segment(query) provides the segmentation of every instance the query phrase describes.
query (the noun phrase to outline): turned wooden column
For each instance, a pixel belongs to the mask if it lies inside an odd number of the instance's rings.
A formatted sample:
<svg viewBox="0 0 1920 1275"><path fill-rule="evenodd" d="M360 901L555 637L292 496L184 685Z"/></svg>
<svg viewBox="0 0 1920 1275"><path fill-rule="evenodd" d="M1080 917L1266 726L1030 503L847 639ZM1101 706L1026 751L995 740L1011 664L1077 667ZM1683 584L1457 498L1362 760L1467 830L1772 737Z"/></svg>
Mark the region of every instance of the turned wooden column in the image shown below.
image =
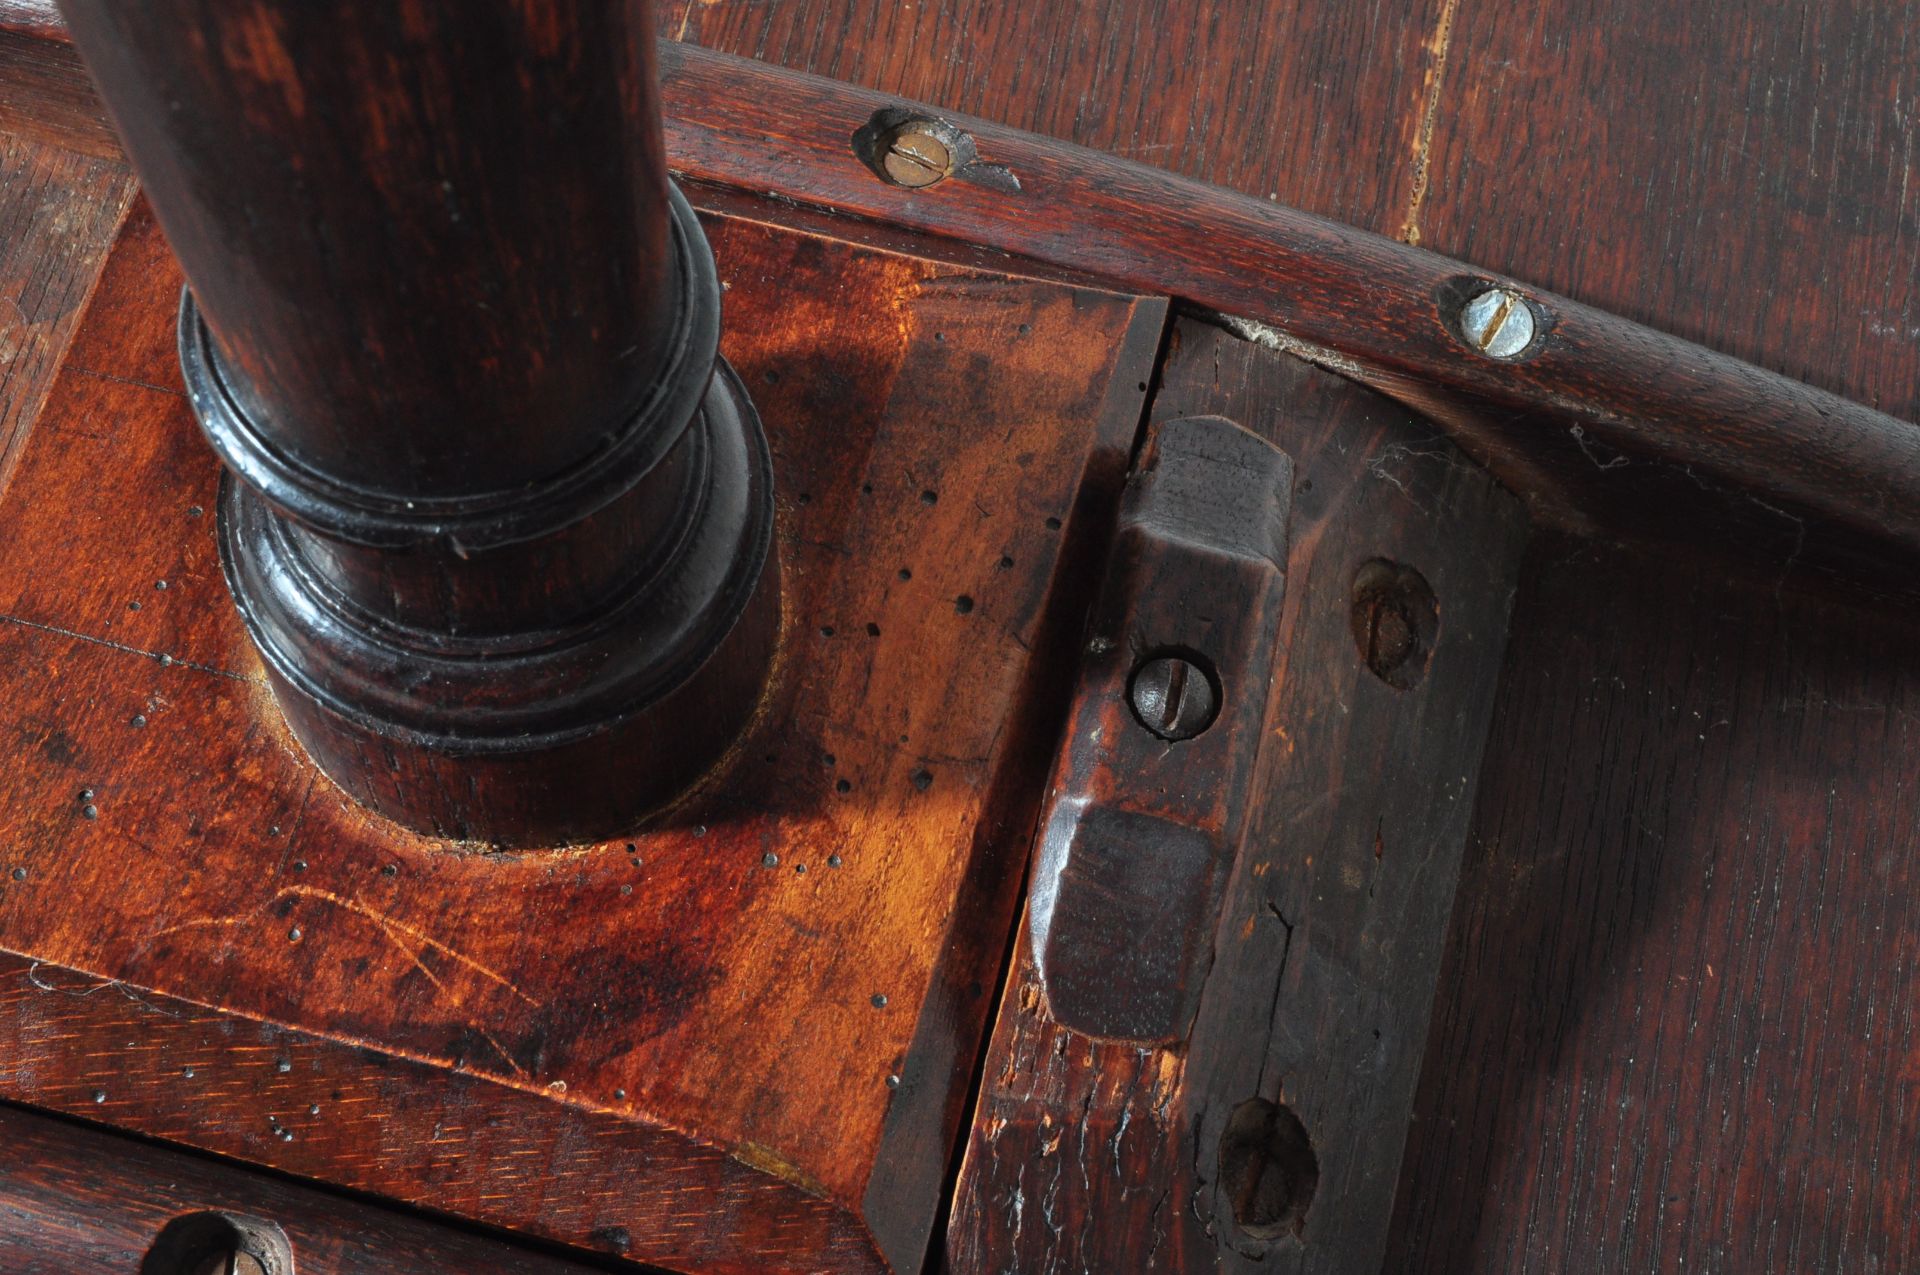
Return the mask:
<svg viewBox="0 0 1920 1275"><path fill-rule="evenodd" d="M763 432L742 387L717 352L721 289L698 221L665 174L649 5L638 0L400 0L366 6L290 0L62 0L61 5L189 282L179 316L181 361L195 413L229 472L220 507L221 552L230 585L293 732L333 780L378 813L438 835L529 845L612 835L679 792L719 759L756 707L777 633L777 571L770 566L771 478Z"/></svg>

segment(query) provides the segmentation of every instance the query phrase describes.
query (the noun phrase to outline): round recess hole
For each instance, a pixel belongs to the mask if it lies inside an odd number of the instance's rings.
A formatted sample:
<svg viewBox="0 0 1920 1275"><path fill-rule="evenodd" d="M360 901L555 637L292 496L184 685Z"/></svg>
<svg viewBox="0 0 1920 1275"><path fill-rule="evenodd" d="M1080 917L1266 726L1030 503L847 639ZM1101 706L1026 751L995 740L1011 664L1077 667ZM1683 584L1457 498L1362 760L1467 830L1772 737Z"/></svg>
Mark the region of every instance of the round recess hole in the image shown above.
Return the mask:
<svg viewBox="0 0 1920 1275"><path fill-rule="evenodd" d="M1394 689L1407 690L1416 685L1426 671L1439 630L1439 605L1431 586L1415 569L1383 559L1366 562L1356 574L1352 588L1351 629L1360 658L1374 675Z"/></svg>
<svg viewBox="0 0 1920 1275"><path fill-rule="evenodd" d="M268 1220L210 1210L183 1215L170 1221L160 1232L139 1267L140 1275L295 1275L291 1247L282 1229Z"/></svg>
<svg viewBox="0 0 1920 1275"><path fill-rule="evenodd" d="M1319 1180L1318 1160L1305 1127L1289 1107L1255 1097L1236 1106L1220 1139L1219 1184L1237 1225L1252 1239L1271 1240L1300 1235Z"/></svg>

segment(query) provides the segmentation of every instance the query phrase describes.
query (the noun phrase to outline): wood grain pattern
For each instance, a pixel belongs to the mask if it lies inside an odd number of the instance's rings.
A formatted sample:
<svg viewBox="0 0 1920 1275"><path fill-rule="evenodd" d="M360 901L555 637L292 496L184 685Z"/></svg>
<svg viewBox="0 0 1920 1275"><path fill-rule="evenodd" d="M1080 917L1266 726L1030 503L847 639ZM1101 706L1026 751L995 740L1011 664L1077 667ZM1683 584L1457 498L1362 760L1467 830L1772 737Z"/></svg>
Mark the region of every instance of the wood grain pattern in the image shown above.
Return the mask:
<svg viewBox="0 0 1920 1275"><path fill-rule="evenodd" d="M302 1187L269 1176L0 1105L0 1217L0 1268L12 1275L188 1275L198 1273L150 1266L142 1261L168 1224L195 1214L221 1213L265 1220L282 1231L299 1275L377 1275L398 1270L455 1270L471 1275L565 1275L596 1269L411 1216Z"/></svg>
<svg viewBox="0 0 1920 1275"><path fill-rule="evenodd" d="M119 158L120 145L88 74L70 43L64 23L51 0L0 0L0 133L45 142L100 158Z"/></svg>
<svg viewBox="0 0 1920 1275"><path fill-rule="evenodd" d="M8 30L49 39L62 38L64 26L54 0L0 0L0 30Z"/></svg>
<svg viewBox="0 0 1920 1275"><path fill-rule="evenodd" d="M1471 454L1532 501L1538 518L1567 528L1684 543L1710 537L1764 560L1910 594L1894 562L1920 548L1920 427L1488 270L1360 234L1256 197L1239 199L1152 169L1055 145L984 122L951 116L1025 184L1016 196L956 180L913 193L881 185L849 153L847 139L875 109L902 101L685 48L665 57L672 161L689 174L1067 263L1139 290L1172 294L1269 324L1274 343L1370 384L1445 425ZM1441 192L1432 173L1458 5L1446 2L1432 23L1417 100L1402 237L1412 241ZM1466 349L1451 326L1465 295L1496 282L1519 288L1539 306L1542 335L1520 363L1500 363ZM1798 331L1790 310L1769 319L1769 331ZM1370 126L1399 115L1371 108L1358 113ZM1908 269L1896 234L1890 271ZM1876 320L1890 334L1906 321L1886 314ZM1829 307L1836 315L1857 309L1851 296ZM1737 250L1726 256L1743 272L1750 257ZM1722 291L1707 306L1735 308ZM1479 185L1463 197L1487 207ZM1794 367L1825 358L1795 353Z"/></svg>
<svg viewBox="0 0 1920 1275"><path fill-rule="evenodd" d="M1431 145L1433 188L1422 214L1423 242L1856 399L1904 420L1920 420L1920 152L1920 124L1908 90L1920 77L1920 5L1910 0L1818 0L1786 6L1735 0L1683 7L1647 0L1597 6L1578 0L1557 0L1519 10L1464 0L1453 24L1449 65Z"/></svg>
<svg viewBox="0 0 1920 1275"><path fill-rule="evenodd" d="M195 416L230 477L219 502L221 565L291 731L322 771L370 810L425 834L510 847L582 843L622 833L686 792L734 745L764 694L780 627L771 460L751 399L718 355L722 290L707 238L665 171L650 11L641 5L396 6L351 22L325 9L158 0L138 6L64 0L63 12L113 114L147 198L187 276L179 355Z"/></svg>
<svg viewBox="0 0 1920 1275"><path fill-rule="evenodd" d="M1223 896L1246 834L1254 768L1264 731L1271 654L1282 610L1294 465L1285 452L1263 436L1219 415L1159 420L1145 436L1125 491L1098 596L1089 615L1072 702L1038 823L1026 898L1032 956L1053 1020L1087 1037L1146 1046L1174 1045L1187 1039L1210 965Z"/></svg>
<svg viewBox="0 0 1920 1275"><path fill-rule="evenodd" d="M1438 961L1505 632L1505 615L1525 533L1520 506L1427 426L1363 389L1204 325L1179 322L1152 408L1155 418L1216 412L1254 427L1295 459L1296 479L1287 579L1246 850L1232 870L1193 1033L1179 1046L1155 1049L1088 1039L1052 1021L1024 929L995 1030L947 1237L954 1272L1365 1271L1379 1266ZM1236 1186L1222 1171L1222 1144L1235 1111L1253 1099L1291 1108L1317 1152L1319 1183L1297 1239L1288 1225L1250 1230L1235 1221ZM1352 630L1356 576L1379 557L1417 569L1440 597L1442 627L1420 681L1399 690L1369 672Z"/></svg>
<svg viewBox="0 0 1920 1275"><path fill-rule="evenodd" d="M4 495L22 445L75 330L109 244L133 194L132 179L124 162L96 159L61 150L50 144L0 133L0 495Z"/></svg>
<svg viewBox="0 0 1920 1275"><path fill-rule="evenodd" d="M1897 89L1916 74L1915 5L1836 0L1783 10L1739 0L1683 8L1646 0L1600 12L1574 0L1529 7L1521 21L1502 7L1459 0L1401 0L1364 6L1172 6L1165 0L1078 0L1034 6L971 0L907 7L874 0L808 0L772 5L694 0L657 0L664 34L1052 136L1431 247L1707 345L1911 420L1920 417L1912 172L1920 155L1920 128ZM11 0L0 24L48 32L51 5ZM1764 261L1769 287L1756 295L1751 270Z"/></svg>
<svg viewBox="0 0 1920 1275"><path fill-rule="evenodd" d="M881 0L808 0L770 5L710 0L658 0L659 30L669 37L846 82L1092 148L1387 234L1401 224L1418 179L1415 156L1436 63L1432 33L1451 6L1444 0L1380 0L1364 5L1181 4L1174 0L1057 0L1039 5L983 0L907 5Z"/></svg>
<svg viewBox="0 0 1920 1275"><path fill-rule="evenodd" d="M1920 17L1911 1L1823 0L1785 7L1737 0L1682 6L1639 0L1623 6L1556 0L1523 11L1472 0L1402 0L1358 6L1169 5L1165 0L1072 0L1035 6L971 0L907 7L870 0L806 0L776 5L659 0L663 33L1057 137L1423 245L1660 328L1912 420L1920 418L1915 305L1920 123L1900 90L1920 73L1920 51L1908 36Z"/></svg>
<svg viewBox="0 0 1920 1275"><path fill-rule="evenodd" d="M1269 203L1197 185L1157 170L944 113L938 117L971 136L982 160L1012 173L1019 190L956 178L919 190L879 182L847 141L881 110L918 110L894 99L685 47L662 52L671 162L691 176L788 197L1055 262L1254 320L1253 335L1375 387L1444 425L1471 453L1534 503L1536 515L1586 529L1673 531L1749 549L1799 568L1827 571L1900 592L1907 577L1891 566L1920 550L1920 427L1641 326L1426 252ZM1492 360L1469 348L1457 330L1459 308L1481 288L1497 285L1523 293L1537 311L1537 336L1516 361ZM1787 522L1791 552L1753 534L1756 522L1775 532ZM1672 501L1681 483L1706 493L1706 500Z"/></svg>
<svg viewBox="0 0 1920 1275"><path fill-rule="evenodd" d="M1920 1052L1911 985L1920 957L1913 848L1920 836L1910 795L1920 737L1913 623L1692 561L1655 560L1547 536L1536 542L1521 590L1401 1186L1402 1205L1388 1270L1465 1272L1906 1271L1920 1266L1920 1188L1909 1169L1920 1155L1913 1060Z"/></svg>
<svg viewBox="0 0 1920 1275"><path fill-rule="evenodd" d="M73 1000L26 987L10 1018L23 1045L4 1084L9 1097L86 1113L93 1101L76 1078L115 1069L121 1125L580 1244L618 1230L629 1255L704 1270L913 1267L923 1250L1008 926L1058 659L1046 616L1075 586L1057 577L1062 545L1089 533L1078 507L1123 472L1166 310L1161 303L866 249L746 221L710 221L733 319L727 352L760 398L781 473L790 642L775 692L727 775L642 836L565 854L474 855L377 825L314 774L285 733L219 581L210 526L216 468L158 362L180 280L143 215L107 266L95 311L126 332L84 332L24 454L0 548L0 670L6 671L0 945L30 961L213 1008L181 1026L154 1015L155 1044L126 1056L126 1023L108 1015L76 1025ZM190 1054L277 1028L330 1061L289 1070L323 1106L338 1074L377 1091L385 1136L272 1137L245 1091L190 1107L178 1081ZM434 1131L459 1125L477 1145L443 1155Z"/></svg>

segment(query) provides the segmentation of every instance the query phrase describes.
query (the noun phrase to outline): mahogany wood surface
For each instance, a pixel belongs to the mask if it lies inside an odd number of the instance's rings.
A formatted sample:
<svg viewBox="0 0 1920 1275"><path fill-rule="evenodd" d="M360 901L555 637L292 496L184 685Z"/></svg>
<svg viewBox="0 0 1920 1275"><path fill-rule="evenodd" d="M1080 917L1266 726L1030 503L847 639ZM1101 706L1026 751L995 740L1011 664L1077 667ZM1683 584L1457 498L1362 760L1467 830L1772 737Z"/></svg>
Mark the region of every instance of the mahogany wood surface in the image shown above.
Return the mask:
<svg viewBox="0 0 1920 1275"><path fill-rule="evenodd" d="M1391 0L1365 5L1180 4L1172 0L1067 0L1039 5L970 0L903 6L884 0L798 0L776 5L657 0L662 33L1088 146L1458 256L1865 402L1904 420L1920 419L1920 343L1914 330L1920 123L1900 89L1920 71L1920 50L1908 36L1920 19L1912 1L1841 0L1586 3L1554 0L1518 11L1470 0Z"/></svg>
<svg viewBox="0 0 1920 1275"><path fill-rule="evenodd" d="M78 155L42 141L0 132L0 492L4 491L25 439L81 317L109 243L133 195L133 182L124 162Z"/></svg>
<svg viewBox="0 0 1920 1275"><path fill-rule="evenodd" d="M1456 929L1402 1184L1389 1269L1410 1271L1651 1270L1686 1265L1757 1271L1914 1265L1904 1005L1909 921L1902 921L1904 623L1794 592L1774 569L1736 578L1714 564L1664 563L1545 536L1528 561ZM1914 114L1896 86L1912 77L1911 6L1858 3L1581 6L1561 0L1524 11L1457 2L1378 6L1163 8L1128 0L1016 5L987 0L908 6L841 0L762 5L674 0L662 30L1078 141L1400 237L1534 281L1912 419L1920 393L1912 328ZM1639 457L1557 439L1604 483L1646 479ZM1773 564L1797 555L1797 524L1758 509ZM1685 469L1671 469L1642 513L1704 497ZM559 1173L550 1204L605 1179L585 1158ZM595 1196L561 1223L578 1231L618 1208ZM120 999L111 986L74 1005Z"/></svg>
<svg viewBox="0 0 1920 1275"><path fill-rule="evenodd" d="M1920 5L1911 0L1721 0L1676 6L1657 0L1558 0L1514 10L1461 0L1450 24L1429 155L1432 188L1420 212L1421 242L1853 398L1904 420L1920 422L1920 124L1907 88L1920 79Z"/></svg>
<svg viewBox="0 0 1920 1275"><path fill-rule="evenodd" d="M1044 996L1025 926L987 1058L983 1087L949 1224L948 1253L955 1274L1151 1271L1365 1271L1379 1268L1434 984L1526 531L1520 505L1427 425L1365 389L1192 320L1177 324L1151 410L1155 420L1212 412L1246 423L1287 452L1297 465L1285 594L1270 666L1271 688L1251 785L1254 806L1243 852L1230 870L1192 1035L1171 1048L1095 1040L1058 1025ZM1395 667L1396 686L1372 672L1353 623L1366 616L1365 569L1383 560L1423 577L1437 601L1439 622L1419 660ZM1299 1186L1296 1167L1272 1150L1242 1110L1257 1102L1286 1107L1303 1126L1318 1164L1303 1220L1283 1204ZM1142 785L1179 782L1165 767L1134 777Z"/></svg>
<svg viewBox="0 0 1920 1275"><path fill-rule="evenodd" d="M670 156L677 169L695 176L1004 248L1252 320L1256 336L1388 393L1438 422L1547 519L1591 531L1596 524L1662 539L1712 539L1900 593L1912 589L1890 565L1920 551L1920 426L1472 266L1254 198L1199 185L1158 170L834 83L683 48L663 51ZM982 160L1012 175L993 182L956 178L917 190L879 182L848 145L848 136L889 111L926 112L970 137ZM1478 292L1498 284L1525 296L1536 314L1535 337L1511 362L1485 357L1460 335L1460 308Z"/></svg>
<svg viewBox="0 0 1920 1275"><path fill-rule="evenodd" d="M1912 786L1920 740L1920 645L1911 620L1778 586L1777 578L1541 536L1532 550L1520 592L1408 1150L1390 1272L1898 1272L1920 1268L1920 1119L1913 1061L1920 1052L1913 988L1920 957Z"/></svg>
<svg viewBox="0 0 1920 1275"><path fill-rule="evenodd" d="M655 0L663 36L881 91L1106 152L1386 234L1402 223L1417 180L1413 158L1424 123L1432 59L1427 47L1445 0L1405 0L1359 5L1192 4L1174 0L1061 0L1040 4L963 0L907 6L883 0L802 0L774 5Z"/></svg>
<svg viewBox="0 0 1920 1275"><path fill-rule="evenodd" d="M708 241L665 171L651 10L640 4L400 3L346 21L326 7L160 0L136 6L68 0L63 10L189 285L180 313L180 355L193 412L229 474L219 505L221 563L291 730L323 772L375 812L427 834L519 847L590 841L623 832L685 791L733 745L761 699L778 636L778 566L770 561L774 478L752 400L718 354L722 289Z"/></svg>
<svg viewBox="0 0 1920 1275"><path fill-rule="evenodd" d="M456 1271L466 1275L565 1275L599 1268L544 1255L421 1218L307 1188L271 1176L0 1105L0 1270L16 1275L203 1275L210 1267L167 1260L186 1255L156 1242L170 1228L211 1221L217 1238L222 1217L266 1222L279 1231L296 1275L387 1275L398 1270Z"/></svg>
<svg viewBox="0 0 1920 1275"><path fill-rule="evenodd" d="M1538 518L1586 533L1601 529L1658 542L1687 544L1705 535L1767 561L1848 577L1875 590L1914 594L1892 563L1920 549L1920 426L1474 265L1440 257L1270 202L1180 180L1159 168L1131 164L907 101L693 50L665 53L670 155L685 173L981 242L1100 274L1135 289L1179 296L1269 325L1274 343L1377 387L1443 424L1475 457L1531 501ZM930 111L971 135L987 160L1012 172L1018 190L954 179L920 191L885 186L850 152L849 137L878 109ZM1499 282L1520 289L1538 306L1538 337L1515 363L1486 359L1459 338L1457 310L1473 292ZM1433 196L1432 164L1457 0L1445 0L1426 44L1433 56L1422 83L1401 239L1417 243L1423 209ZM1908 268L1903 221L1867 236L1882 273ZM1398 119L1396 111L1365 99L1368 122ZM1768 317L1770 329L1797 330L1791 308ZM1883 130L1912 139L1905 117L1894 111ZM1862 182L1878 190L1879 171L1861 159ZM667 30L692 29L685 9L665 22ZM907 35L883 22L862 21L856 29ZM1690 84L1686 61L1660 83ZM1356 78L1368 87L1399 82L1370 73ZM1558 224L1550 210L1534 212L1529 224ZM1732 277L1745 277L1747 256L1735 253ZM1761 204L1748 215L1778 219L1779 210ZM1846 156L1879 151L1847 141ZM1736 300L1716 292L1712 305L1732 309ZM824 12L818 30L833 30L839 18ZM1876 27L1859 31L1869 54ZM1703 42L1698 67L1714 66ZM1789 182L1781 201L1802 197ZM1373 14L1376 30L1398 29ZM1832 308L1852 314L1851 297Z"/></svg>
<svg viewBox="0 0 1920 1275"><path fill-rule="evenodd" d="M377 497L391 492L439 503L550 479L616 438L669 360L682 308L705 302L673 254L649 23L616 4L556 3L533 15L400 2L346 24L320 6L293 8L171 0L133 6L70 0L65 17L111 108L150 201L189 279L227 397L274 451L338 489L335 501L368 511L346 530L371 540ZM456 524L463 508L435 509Z"/></svg>
<svg viewBox="0 0 1920 1275"><path fill-rule="evenodd" d="M50 143L99 158L116 159L122 154L119 142L90 77L51 6L12 0L0 4L0 132Z"/></svg>
<svg viewBox="0 0 1920 1275"><path fill-rule="evenodd" d="M1914 165L1920 158L1920 124L1893 87L1912 79L1920 53L1905 36L1920 18L1911 1L1811 0L1784 7L1743 0L1684 6L1638 0L1600 10L1569 0L1529 7L1522 21L1496 6L1441 0L1306 6L1182 5L1166 0L1077 0L1029 5L973 0L904 7L884 0L795 0L777 5L656 0L662 34L1052 136L1459 256L1913 420L1920 417L1920 343L1915 340ZM10 0L0 7L0 29L59 34L47 0Z"/></svg>
<svg viewBox="0 0 1920 1275"><path fill-rule="evenodd" d="M709 221L733 320L726 348L766 414L781 479L788 643L773 695L724 776L640 836L563 854L487 855L373 822L311 769L285 731L224 593L210 528L217 466L193 428L171 358L171 316L180 276L144 209L131 217L0 509L0 668L6 676L0 946L18 955L4 1095L534 1233L694 1270L913 1268L925 1246L1009 927L1052 715L1061 709L1059 615L1074 615L1073 547L1102 527L1130 450L1165 317L1164 303L857 246L738 219ZM269 1125L257 1097L263 1083L294 1113L357 1093L359 1122ZM72 998L39 989L73 973L174 1011L149 1015L117 992ZM196 1102L183 1067L234 1067L236 1086Z"/></svg>
<svg viewBox="0 0 1920 1275"><path fill-rule="evenodd" d="M1214 936L1227 886L1245 838L1277 629L1281 621L1294 471L1292 459L1275 442L1220 415L1195 415L1157 422L1146 435L1124 495L1100 591L1087 620L1074 696L1039 819L1029 878L1027 917L1033 957L1049 1012L1057 1022L1088 1037L1164 1047L1188 1039L1214 952Z"/></svg>

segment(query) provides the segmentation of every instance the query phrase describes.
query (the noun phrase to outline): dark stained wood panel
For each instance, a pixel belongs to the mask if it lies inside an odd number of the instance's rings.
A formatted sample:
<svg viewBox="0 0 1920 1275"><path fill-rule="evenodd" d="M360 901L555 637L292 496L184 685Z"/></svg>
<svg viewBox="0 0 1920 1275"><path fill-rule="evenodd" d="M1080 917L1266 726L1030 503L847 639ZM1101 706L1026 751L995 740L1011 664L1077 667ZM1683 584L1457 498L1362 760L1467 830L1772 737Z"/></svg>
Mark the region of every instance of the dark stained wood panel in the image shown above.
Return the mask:
<svg viewBox="0 0 1920 1275"><path fill-rule="evenodd" d="M1027 184L1017 193L956 181L921 195L882 185L851 155L847 140L865 114L899 99L757 63L670 44L664 59L674 161L690 174L952 235L967 236L1107 275L1137 290L1169 292L1272 325L1271 340L1375 386L1445 425L1471 454L1529 499L1539 520L1567 529L1686 544L1707 537L1740 545L1766 563L1850 576L1886 593L1906 589L1906 573L1888 567L1887 540L1896 560L1918 542L1911 528L1909 473L1920 432L1904 422L1555 296L1534 293L1543 335L1520 363L1494 363L1471 352L1452 329L1454 307L1481 283L1462 265L1258 199L1238 198L1150 169L977 122L968 123L996 161L1008 161ZM1446 10L1431 42L1435 74L1426 81L1421 145L1438 116L1455 11ZM1432 183L1414 185L1401 235L1417 239L1418 207Z"/></svg>
<svg viewBox="0 0 1920 1275"><path fill-rule="evenodd" d="M1073 614L1074 580L1060 565L1126 467L1166 313L1163 302L877 250L734 218L708 223L727 290L727 353L753 388L777 455L788 641L769 703L722 775L632 839L563 852L493 855L402 833L370 818L313 771L280 722L220 578L211 528L217 471L167 363L180 278L143 209L107 265L94 306L6 493L0 571L0 947L18 955L4 1094L485 1220L698 1270L911 1268L924 1248L1008 933L1060 659L1049 616ZM365 1123L294 1122L337 1089L360 1096ZM247 1078L209 1098L182 1084L184 1066L237 1067ZM169 1009L148 1017L122 996L59 996L78 977Z"/></svg>
<svg viewBox="0 0 1920 1275"><path fill-rule="evenodd" d="M959 116L942 117L1019 185L960 176L920 190L878 181L848 140L902 108L899 98L713 51L668 42L662 51L669 150L685 175L749 190L772 184L783 198L1025 254L1231 315L1242 334L1371 386L1442 425L1465 450L1529 500L1539 520L1584 531L1735 545L1767 564L1849 576L1890 594L1913 587L1906 564L1920 549L1920 426L1588 306L1483 275L1454 260L1315 216L1042 137ZM1510 361L1483 355L1458 327L1463 305L1497 285L1517 293L1513 305L1532 319L1530 342Z"/></svg>
<svg viewBox="0 0 1920 1275"><path fill-rule="evenodd" d="M124 161L88 157L0 130L0 493L4 493L16 458L73 334L107 249L133 194L133 181Z"/></svg>
<svg viewBox="0 0 1920 1275"><path fill-rule="evenodd" d="M1455 18L1432 144L1432 188L1420 216L1423 243L1858 399L1904 420L1920 419L1920 115L1914 96L1920 73L1920 5L1910 0L1716 0L1712 3L1566 0L1517 7L1465 1Z"/></svg>
<svg viewBox="0 0 1920 1275"><path fill-rule="evenodd" d="M1920 125L1902 89L1920 73L1915 4L1838 0L1779 8L1747 0L1688 6L1636 0L1626 9L1570 0L1518 10L1457 0L1379 0L1367 6L1176 5L1167 0L1094 0L1024 5L968 0L916 5L850 0L767 4L713 0L657 0L661 31L680 39L827 75L1095 147L1415 242L1681 335L1907 418L1920 415L1914 167L1920 156ZM45 5L0 10L20 118L52 120L74 146L111 146L68 49L34 49L30 31L53 31Z"/></svg>
<svg viewBox="0 0 1920 1275"><path fill-rule="evenodd" d="M1253 813L1210 937L1211 958L1191 1035L1167 1048L1093 1039L1054 1021L1024 924L993 1037L947 1238L954 1275L1233 1271L1360 1272L1379 1265L1429 1008L1526 530L1520 505L1427 425L1361 387L1198 322L1177 323L1152 408L1157 420L1213 412L1243 422L1290 454L1296 465L1286 587L1253 781ZM1252 1100L1286 1105L1303 1124L1317 1156L1318 1184L1300 1230L1235 1221L1237 1183L1223 1182L1233 1114ZM1415 676L1396 687L1371 672L1355 639L1356 580L1369 564L1386 561L1420 574L1437 596L1441 626ZM1179 787L1167 768L1137 782Z"/></svg>
<svg viewBox="0 0 1920 1275"><path fill-rule="evenodd" d="M224 1219L240 1219L266 1232L266 1252L292 1261L299 1275L382 1275L399 1270L458 1271L466 1275L574 1275L601 1268L555 1258L403 1213L301 1186L274 1177L11 1107L0 1106L0 1218L0 1270L19 1275L172 1275L178 1267L149 1265L142 1258L184 1255L168 1241L186 1228L209 1229L208 1239L219 1239Z"/></svg>
<svg viewBox="0 0 1920 1275"><path fill-rule="evenodd" d="M1417 185L1418 140L1427 120L1440 29L1455 0L1374 0L1361 4L1183 3L1179 0L960 0L907 4L886 0L813 0L773 4L715 0L656 0L661 34L880 90L1087 146L1390 234L1404 222Z"/></svg>
<svg viewBox="0 0 1920 1275"><path fill-rule="evenodd" d="M0 6L0 133L47 143L97 157L118 160L121 146L89 75L49 8L47 24L20 20L19 11Z"/></svg>
<svg viewBox="0 0 1920 1275"><path fill-rule="evenodd" d="M1920 638L1914 623L1676 559L1652 560L1554 537L1537 539L1521 590L1402 1181L1391 1271L1502 1273L1909 1271L1920 1267L1920 1117L1914 1061L1920 1050L1913 986L1920 959L1920 813L1913 798L1920 753Z"/></svg>

